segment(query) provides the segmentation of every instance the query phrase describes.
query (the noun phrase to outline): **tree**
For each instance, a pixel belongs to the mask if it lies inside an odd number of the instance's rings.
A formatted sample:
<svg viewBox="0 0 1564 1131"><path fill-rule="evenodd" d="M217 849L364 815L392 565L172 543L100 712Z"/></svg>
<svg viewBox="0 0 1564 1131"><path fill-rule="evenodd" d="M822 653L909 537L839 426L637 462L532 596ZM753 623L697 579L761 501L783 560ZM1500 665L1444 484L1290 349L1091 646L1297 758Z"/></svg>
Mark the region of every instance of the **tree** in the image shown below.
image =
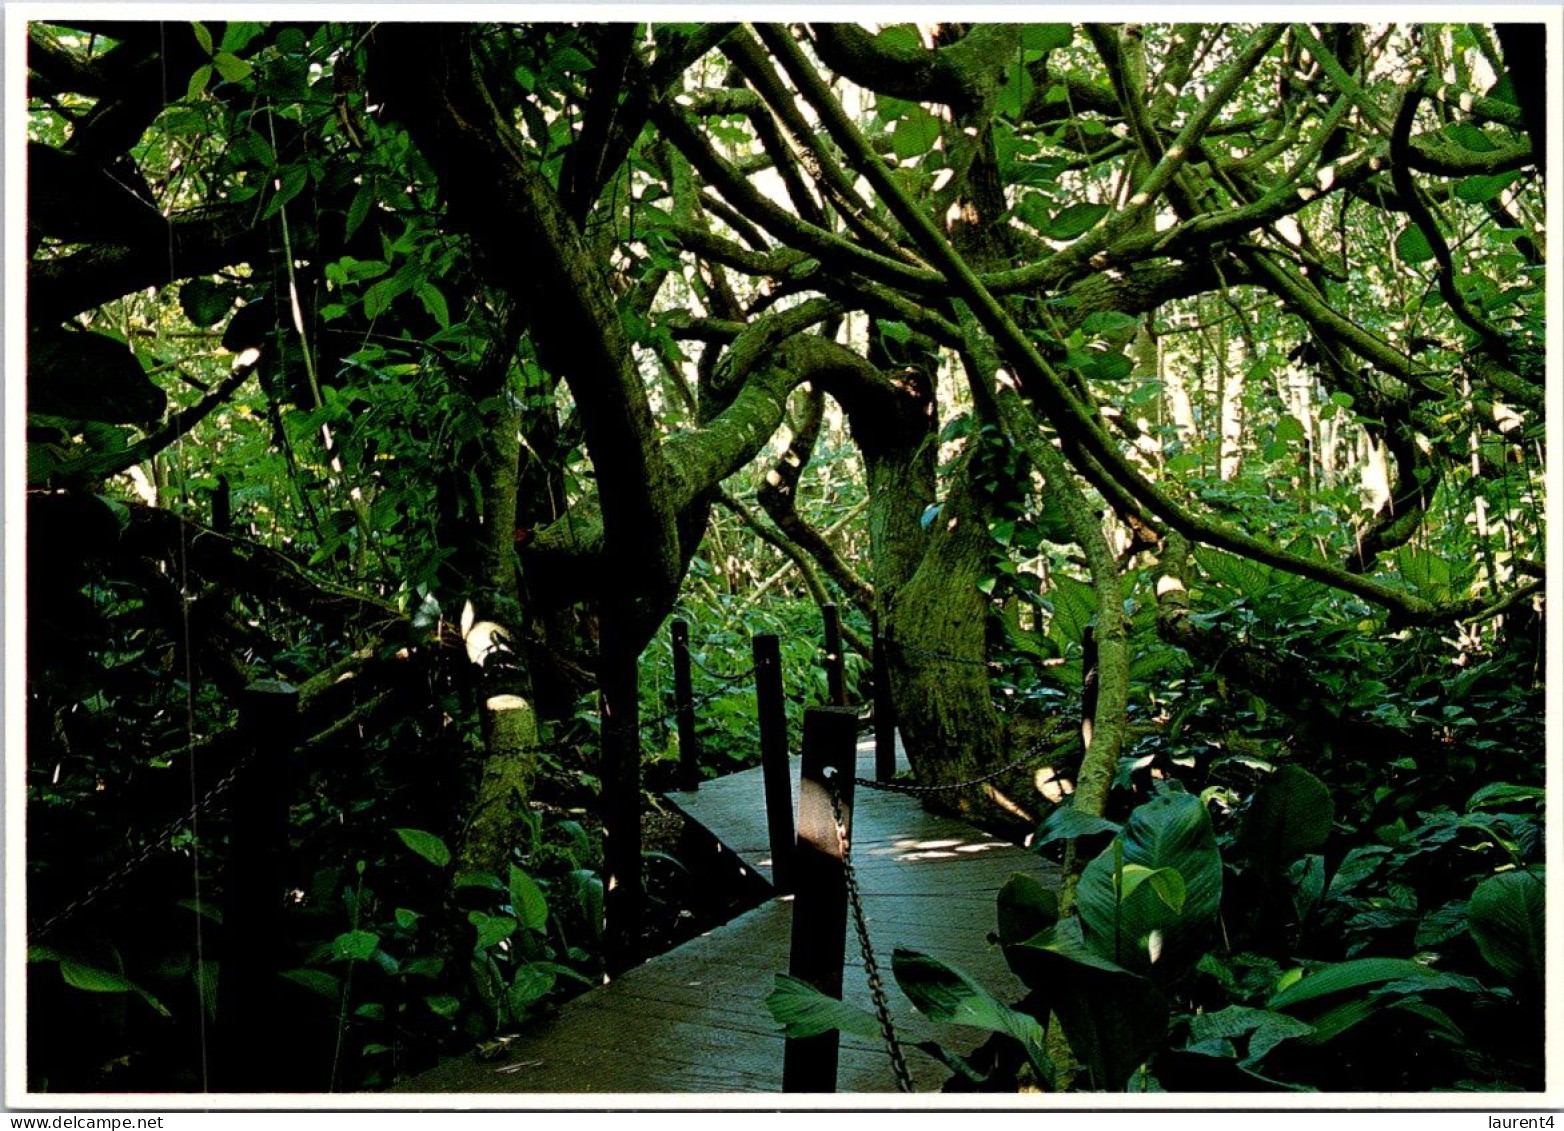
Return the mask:
<svg viewBox="0 0 1564 1131"><path fill-rule="evenodd" d="M1132 731L1131 684L1157 664L1197 662L1294 718L1314 754L1426 737L1382 724L1351 695L1294 677L1293 640L1220 618L1201 602L1258 576L1296 586L1319 620L1365 641L1424 625L1462 631L1497 652L1540 641L1543 408L1543 61L1511 27L1319 25L685 25L36 24L29 30L29 476L31 732L46 735L82 691L65 673L101 623L80 598L89 576L144 592L192 685L232 692L263 670L301 678L315 729L389 718L432 662L475 702L481 742L462 753L459 865L498 876L525 827L539 752L588 686L598 689L611 960L631 961L640 931L642 750L638 661L673 609L724 504L857 610L887 665L915 775L967 812L1030 827L1043 815L1038 712L995 707L994 676L1022 661L1054 713L1092 684L1074 807L1101 815ZM858 554L819 532L806 476L826 408L846 419L866 501ZM741 501L755 465L778 457L755 518ZM318 643L306 671L285 642L300 632ZM1353 481L1381 468L1367 509ZM141 475L143 502L123 498L124 475ZM57 752L45 741L33 753L35 778ZM362 695L327 694L351 674Z"/></svg>

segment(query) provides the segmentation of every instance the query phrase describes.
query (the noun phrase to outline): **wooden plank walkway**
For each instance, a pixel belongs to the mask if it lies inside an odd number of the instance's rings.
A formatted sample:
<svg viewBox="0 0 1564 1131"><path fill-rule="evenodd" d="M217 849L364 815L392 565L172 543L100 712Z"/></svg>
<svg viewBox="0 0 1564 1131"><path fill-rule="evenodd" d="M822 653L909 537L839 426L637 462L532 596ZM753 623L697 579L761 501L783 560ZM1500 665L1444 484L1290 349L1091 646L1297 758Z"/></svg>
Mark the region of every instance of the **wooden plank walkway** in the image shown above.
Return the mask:
<svg viewBox="0 0 1564 1131"><path fill-rule="evenodd" d="M502 1060L483 1061L472 1055L455 1058L396 1087L399 1093L732 1093L781 1091L783 1041L763 1003L777 974L787 970L792 902L776 898L564 1005L559 1012L510 1043ZM857 787L853 854L874 950L887 980L891 1010L918 1090L937 1090L948 1072L910 1044L936 1036L949 1048L970 1052L987 1036L974 1030L931 1024L914 1011L890 978L890 957L894 947L915 949L961 967L1005 1000L1016 1000L1023 990L987 937L995 928L995 896L1017 870L1057 884L1055 866L961 821L928 813L910 796ZM669 794L669 801L762 875L770 876L770 859L759 768L704 783L698 792ZM844 1035L838 1075L839 1092L891 1092L896 1087L884 1046ZM872 1009L856 939L849 925L844 997ZM859 777L873 777L873 744L859 746ZM792 776L796 800L799 762L794 758Z"/></svg>

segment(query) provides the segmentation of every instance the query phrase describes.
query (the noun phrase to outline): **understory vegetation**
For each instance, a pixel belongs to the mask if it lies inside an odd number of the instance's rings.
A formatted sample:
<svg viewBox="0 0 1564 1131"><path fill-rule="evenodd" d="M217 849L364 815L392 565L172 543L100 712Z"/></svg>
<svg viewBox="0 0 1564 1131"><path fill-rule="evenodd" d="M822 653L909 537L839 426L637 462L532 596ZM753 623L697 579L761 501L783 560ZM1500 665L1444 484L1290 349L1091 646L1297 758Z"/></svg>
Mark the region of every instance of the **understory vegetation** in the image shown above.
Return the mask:
<svg viewBox="0 0 1564 1131"><path fill-rule="evenodd" d="M925 1015L994 1032L973 1057L929 1045L956 1091L1539 1091L1544 1085L1547 380L1543 25L382 24L275 22L38 21L27 26L27 288L26 497L25 767L27 1087L34 1092L367 1091L392 1087L454 1054L496 1055L570 997L732 915L753 895L703 874L662 795L680 784L670 622L688 622L702 776L758 764L752 637L778 636L795 749L805 707L826 701L820 608L841 610L848 702L869 703L878 658L912 772L949 809L1059 862L1060 889L1017 878L995 906L996 943L1029 992L1006 1001L962 972L962 955L898 952L894 979ZM788 1033L881 1033L876 1019L786 980L768 1002Z"/></svg>

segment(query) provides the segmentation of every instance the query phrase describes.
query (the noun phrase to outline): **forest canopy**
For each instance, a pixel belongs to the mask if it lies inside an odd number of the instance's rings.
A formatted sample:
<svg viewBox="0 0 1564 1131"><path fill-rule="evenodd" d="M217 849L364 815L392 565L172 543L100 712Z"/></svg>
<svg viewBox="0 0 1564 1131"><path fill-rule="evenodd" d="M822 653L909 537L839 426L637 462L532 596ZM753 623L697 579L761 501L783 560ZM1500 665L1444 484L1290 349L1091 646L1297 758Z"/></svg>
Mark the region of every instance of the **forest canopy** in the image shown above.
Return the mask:
<svg viewBox="0 0 1564 1131"><path fill-rule="evenodd" d="M1208 827L1223 937L1156 988L1166 1024L1105 1060L1066 1027L1049 1080L1028 1060L1009 1086L1266 1087L1371 1090L1541 1088L1547 419L1547 80L1542 24L450 24L43 20L26 25L26 444L26 778L29 1089L196 1090L244 1079L242 1038L208 1065L206 1041L275 992L306 1029L269 1065L275 1089L371 1089L532 1023L554 1005L717 914L658 822L679 768L668 622L691 625L703 776L756 763L750 636L780 636L791 720L828 695L818 658L819 608L841 610L848 701L892 707L914 780L944 808L1061 857L1063 931L1106 835L1173 808ZM1286 1011L1289 971L1378 959L1408 966L1303 1023ZM1389 1067L1360 1055L1389 1031L1417 1054ZM215 970L271 968L261 990Z"/></svg>

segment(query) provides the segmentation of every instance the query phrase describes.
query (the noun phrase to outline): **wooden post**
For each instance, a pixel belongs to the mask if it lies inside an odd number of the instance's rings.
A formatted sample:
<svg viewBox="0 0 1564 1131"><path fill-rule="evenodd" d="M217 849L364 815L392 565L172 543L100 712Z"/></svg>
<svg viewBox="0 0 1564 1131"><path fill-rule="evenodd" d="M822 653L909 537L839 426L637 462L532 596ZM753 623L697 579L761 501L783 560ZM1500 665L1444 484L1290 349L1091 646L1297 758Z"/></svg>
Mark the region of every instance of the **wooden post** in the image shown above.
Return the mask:
<svg viewBox="0 0 1564 1131"><path fill-rule="evenodd" d="M278 1061L297 1040L296 1019L279 1015L278 973L288 951L283 929L292 753L296 740L298 693L294 686L277 680L260 680L245 688L240 703L241 758L246 759L230 788L232 820L223 923L227 944L219 991L218 1022L222 1031L213 1084L218 1091L272 1091L278 1077Z"/></svg>
<svg viewBox="0 0 1564 1131"><path fill-rule="evenodd" d="M764 794L771 853L773 883L778 892L792 892L792 867L794 848L793 804L787 735L787 724L778 637L774 634L758 634L752 639Z"/></svg>
<svg viewBox="0 0 1564 1131"><path fill-rule="evenodd" d="M896 774L895 731L897 723L890 682L890 668L887 642L883 636L876 636L874 641L873 662L873 713L875 740L875 779L882 782L892 780Z"/></svg>
<svg viewBox="0 0 1564 1131"><path fill-rule="evenodd" d="M828 703L832 706L843 706L847 704L844 673L844 663L838 606L828 603L821 606L824 628L825 664L828 686Z"/></svg>
<svg viewBox="0 0 1564 1131"><path fill-rule="evenodd" d="M681 619L676 619L671 624L676 721L680 755L679 783L682 789L690 791L698 790L700 781L700 750L695 732L695 720L689 647L689 624Z"/></svg>
<svg viewBox="0 0 1564 1131"><path fill-rule="evenodd" d="M610 974L617 974L639 963L644 907L641 814L642 785L637 654L605 639L598 675L603 706L601 732L605 894L605 963Z"/></svg>
<svg viewBox="0 0 1564 1131"><path fill-rule="evenodd" d="M831 799L833 787L840 800L843 818L850 836L857 735L856 711L842 706L806 710L803 742L797 847L794 862L796 893L793 911L789 973L832 997L841 997L848 913L844 854ZM785 1092L835 1092L840 1034L834 1030L811 1037L787 1040L784 1055L783 1088Z"/></svg>

